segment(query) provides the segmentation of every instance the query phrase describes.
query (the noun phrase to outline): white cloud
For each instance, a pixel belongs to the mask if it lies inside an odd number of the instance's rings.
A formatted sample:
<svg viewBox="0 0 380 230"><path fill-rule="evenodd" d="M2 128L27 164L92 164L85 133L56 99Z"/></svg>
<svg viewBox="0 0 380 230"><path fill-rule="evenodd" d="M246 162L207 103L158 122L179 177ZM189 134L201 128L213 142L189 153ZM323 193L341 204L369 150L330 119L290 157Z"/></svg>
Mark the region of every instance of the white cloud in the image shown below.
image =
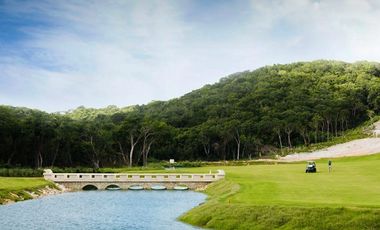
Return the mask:
<svg viewBox="0 0 380 230"><path fill-rule="evenodd" d="M183 83L187 81L182 74L187 64L186 58L181 55L185 45L183 41L185 25L181 25L177 10L174 6L151 2L142 2L138 4L127 2L96 1L90 4L72 2L58 3L53 6L46 2L35 7L27 6L17 10L22 13L37 13L58 25L58 26L38 28L23 28L30 38L21 45L32 55L32 63L27 63L16 56L12 60L12 64L1 61L2 75L9 79L9 83L27 91L33 88L39 93L49 96L40 98L36 95L31 95L35 103L29 101L24 105L52 110L66 109L83 104L87 106L104 106L108 104L116 104L120 106L137 103L145 103L157 98L165 99L180 94L173 83ZM26 77L33 85L20 81ZM59 98L70 99L63 101Z"/></svg>
<svg viewBox="0 0 380 230"><path fill-rule="evenodd" d="M310 59L322 58L352 61L367 59L376 61L380 59L380 45L377 44L376 40L380 35L380 31L377 24L380 20L380 2L375 0L302 0L280 1L255 1L251 1L252 11L256 13L252 20L259 20L260 22L254 25L263 33L269 36L273 36L272 30L277 26L286 26L292 28L292 31L288 31L288 37L279 37L277 41L279 45L278 50L283 51L282 56Z"/></svg>
<svg viewBox="0 0 380 230"><path fill-rule="evenodd" d="M152 100L163 100L178 96L208 83L213 83L221 77L234 72L257 68L262 65L323 58L353 61L363 59L380 60L380 48L376 39L380 36L377 24L380 19L380 5L375 1L323 0L253 1L244 8L224 7L221 15L214 20L210 13L212 25L197 21L197 14L189 18L185 16L192 2L182 1L55 1L47 0L32 2L6 2L6 10L14 13L21 20L28 20L35 16L51 25L47 26L28 25L21 28L27 36L12 52L8 50L0 59L0 83L5 84L0 86L0 103L39 108L50 111L65 110L81 105L99 107L115 104L121 106L139 103L146 103ZM238 21L232 26L226 26L232 20Z"/></svg>

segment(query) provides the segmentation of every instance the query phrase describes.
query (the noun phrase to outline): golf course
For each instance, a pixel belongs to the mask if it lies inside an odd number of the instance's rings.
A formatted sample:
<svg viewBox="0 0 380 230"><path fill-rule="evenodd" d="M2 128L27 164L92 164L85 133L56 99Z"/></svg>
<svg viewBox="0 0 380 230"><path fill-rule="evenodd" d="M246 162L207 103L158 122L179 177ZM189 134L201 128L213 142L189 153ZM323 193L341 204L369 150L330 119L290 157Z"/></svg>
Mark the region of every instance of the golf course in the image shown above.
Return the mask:
<svg viewBox="0 0 380 230"><path fill-rule="evenodd" d="M317 173L305 173L306 162L257 164L242 166L212 166L176 169L175 172L207 172L222 168L226 173L226 179L213 183L204 191L208 196L207 201L181 216L180 220L203 228L220 229L380 229L380 175L377 171L380 164L380 153L375 155L337 158L332 161L332 172L328 171L327 159L316 160ZM0 180L0 194L2 201L6 199L12 199L11 194L16 194L24 199L32 198L24 191L35 191L51 183L39 178L1 178ZM164 170L146 170L150 172L168 172Z"/></svg>
<svg viewBox="0 0 380 230"><path fill-rule="evenodd" d="M239 166L235 167L223 167L227 175L226 179L209 186L206 191L209 196L207 203L195 208L181 217L183 221L202 227L217 229L380 229L380 175L377 171L380 164L380 154L375 155L334 159L332 173L328 172L327 160L317 160L317 173L305 174L305 162L284 164Z"/></svg>

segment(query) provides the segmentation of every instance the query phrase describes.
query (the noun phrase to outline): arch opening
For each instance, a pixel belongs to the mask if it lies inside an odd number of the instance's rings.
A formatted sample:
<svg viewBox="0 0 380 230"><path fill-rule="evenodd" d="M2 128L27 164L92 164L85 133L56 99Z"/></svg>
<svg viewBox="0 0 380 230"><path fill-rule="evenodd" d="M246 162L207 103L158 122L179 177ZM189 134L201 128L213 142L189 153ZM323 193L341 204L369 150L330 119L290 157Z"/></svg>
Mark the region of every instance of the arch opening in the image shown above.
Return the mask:
<svg viewBox="0 0 380 230"><path fill-rule="evenodd" d="M98 189L95 185L90 184L86 185L81 189L87 191L94 190L98 190Z"/></svg>
<svg viewBox="0 0 380 230"><path fill-rule="evenodd" d="M158 184L157 185L153 185L151 186L151 190L166 190L167 189L166 186Z"/></svg>
<svg viewBox="0 0 380 230"><path fill-rule="evenodd" d="M119 186L115 184L110 184L112 185L108 185L106 188L106 190L120 190L121 189L120 186Z"/></svg>
<svg viewBox="0 0 380 230"><path fill-rule="evenodd" d="M143 186L139 185L135 184L137 185L132 185L127 188L130 190L142 190L145 188Z"/></svg>

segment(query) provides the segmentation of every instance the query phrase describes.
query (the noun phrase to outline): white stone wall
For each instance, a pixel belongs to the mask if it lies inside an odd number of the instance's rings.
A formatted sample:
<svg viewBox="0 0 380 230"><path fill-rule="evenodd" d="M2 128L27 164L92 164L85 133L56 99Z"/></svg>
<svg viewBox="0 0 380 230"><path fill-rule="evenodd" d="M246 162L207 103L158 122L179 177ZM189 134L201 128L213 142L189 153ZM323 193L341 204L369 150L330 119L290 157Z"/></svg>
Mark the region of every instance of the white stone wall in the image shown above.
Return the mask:
<svg viewBox="0 0 380 230"><path fill-rule="evenodd" d="M115 182L113 183L122 182L211 182L219 180L224 178L225 174L223 170L218 170L218 173L204 174L172 174L166 173L162 174L150 173L143 173L139 174L131 173L53 173L50 169L46 169L44 173L44 177L45 179L59 183L60 182Z"/></svg>

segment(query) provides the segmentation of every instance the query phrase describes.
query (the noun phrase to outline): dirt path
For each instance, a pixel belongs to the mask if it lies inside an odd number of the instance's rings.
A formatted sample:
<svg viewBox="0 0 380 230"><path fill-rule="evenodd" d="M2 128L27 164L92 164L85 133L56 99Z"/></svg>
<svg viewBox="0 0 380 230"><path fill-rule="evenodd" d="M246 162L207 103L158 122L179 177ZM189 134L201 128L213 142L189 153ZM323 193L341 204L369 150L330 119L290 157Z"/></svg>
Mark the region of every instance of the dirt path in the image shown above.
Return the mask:
<svg viewBox="0 0 380 230"><path fill-rule="evenodd" d="M324 149L311 152L300 153L288 155L279 159L281 161L303 161L319 159L324 158L334 158L348 156L352 156L369 155L373 154L380 153L380 138L364 138L333 146Z"/></svg>

